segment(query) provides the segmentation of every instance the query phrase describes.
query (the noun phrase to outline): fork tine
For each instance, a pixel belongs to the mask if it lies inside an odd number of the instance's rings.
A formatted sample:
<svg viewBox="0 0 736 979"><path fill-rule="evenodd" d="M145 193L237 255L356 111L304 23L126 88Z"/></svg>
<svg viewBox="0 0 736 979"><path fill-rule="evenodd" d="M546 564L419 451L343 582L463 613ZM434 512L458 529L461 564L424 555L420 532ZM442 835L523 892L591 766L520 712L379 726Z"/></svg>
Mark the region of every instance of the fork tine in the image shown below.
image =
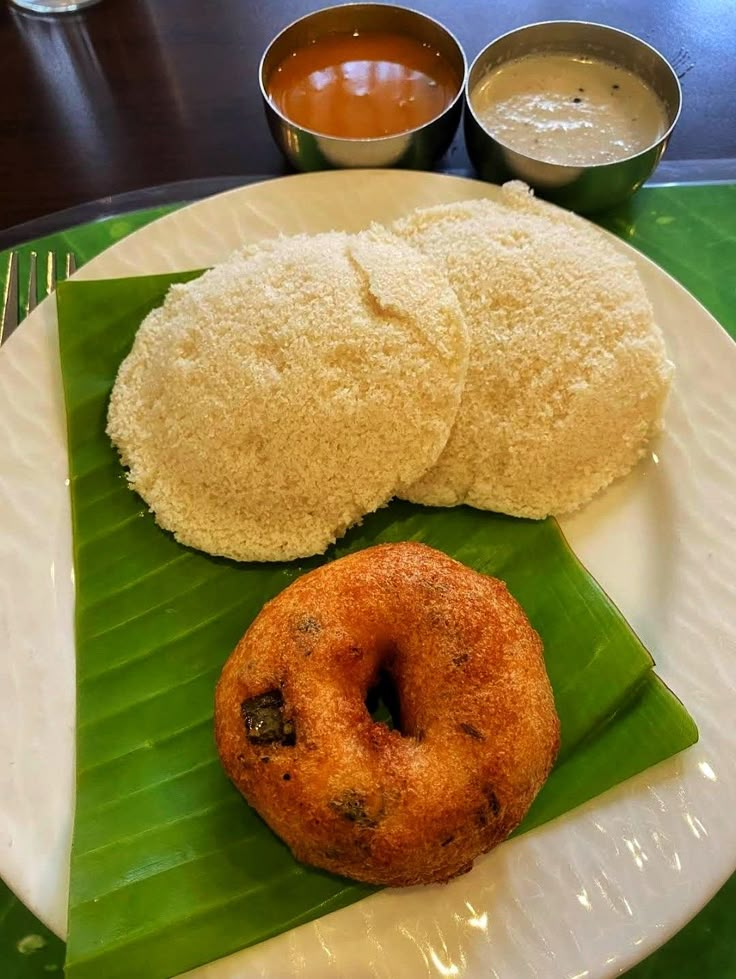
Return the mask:
<svg viewBox="0 0 736 979"><path fill-rule="evenodd" d="M0 345L18 325L18 253L14 251L10 253L4 294L3 298L2 317L0 321Z"/></svg>
<svg viewBox="0 0 736 979"><path fill-rule="evenodd" d="M22 305L19 284L19 256L17 251L11 251L9 258L5 287L2 299L2 318L0 322L0 343L9 336L18 325L19 320L30 314L37 306L39 298L38 267L38 253L34 251L29 252L29 264L26 297ZM41 291L44 297L54 292L57 284L57 263L56 254L50 250L46 255L44 278ZM73 252L66 252L65 257L65 278L76 272L76 259Z"/></svg>
<svg viewBox="0 0 736 979"><path fill-rule="evenodd" d="M45 294L50 295L56 287L56 254L51 250L47 255L46 270L46 287Z"/></svg>
<svg viewBox="0 0 736 979"><path fill-rule="evenodd" d="M28 286L26 304L26 316L35 309L37 302L37 253L31 250L29 258L29 271Z"/></svg>

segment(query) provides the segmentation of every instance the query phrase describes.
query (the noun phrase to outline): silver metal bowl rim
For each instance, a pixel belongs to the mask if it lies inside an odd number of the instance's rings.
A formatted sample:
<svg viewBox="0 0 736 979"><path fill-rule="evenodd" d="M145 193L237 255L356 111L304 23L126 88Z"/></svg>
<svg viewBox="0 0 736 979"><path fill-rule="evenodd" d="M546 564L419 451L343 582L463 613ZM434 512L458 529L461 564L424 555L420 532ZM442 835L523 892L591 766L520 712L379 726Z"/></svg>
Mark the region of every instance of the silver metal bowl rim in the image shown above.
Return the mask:
<svg viewBox="0 0 736 979"><path fill-rule="evenodd" d="M440 21L421 11L398 4L388 3L375 3L368 0L354 2L319 8L293 20L278 32L267 45L260 60L258 69L259 85L262 96L271 110L286 124L316 138L323 140L333 140L357 144L377 143L415 134L430 126L451 111L460 100L466 100L466 90L469 70L466 54L455 34ZM456 94L452 100L440 113L418 126L411 129L388 135L376 137L341 137L319 132L300 125L282 113L270 98L264 84L263 71L265 61L271 49L280 38L297 24L313 17L318 14L342 8L363 7L368 6L383 7L403 10L432 23L445 33L456 46L462 60L463 72Z"/></svg>
<svg viewBox="0 0 736 979"><path fill-rule="evenodd" d="M682 90L678 76L668 59L657 49L641 38L627 31L597 22L565 19L534 22L508 31L489 42L475 57L467 70L464 88L465 104L466 108L482 131L500 146L526 160L570 170L597 169L616 166L643 156L668 140L678 121L682 110ZM487 129L480 121L472 105L469 86L471 76L476 65L492 46L508 37L536 27L546 27L561 24L599 28L605 31L623 36L648 49L659 58L674 80L677 93L677 107L672 121L667 130L658 138L642 150L629 156L608 163L572 164L558 164L522 153L510 146Z"/></svg>

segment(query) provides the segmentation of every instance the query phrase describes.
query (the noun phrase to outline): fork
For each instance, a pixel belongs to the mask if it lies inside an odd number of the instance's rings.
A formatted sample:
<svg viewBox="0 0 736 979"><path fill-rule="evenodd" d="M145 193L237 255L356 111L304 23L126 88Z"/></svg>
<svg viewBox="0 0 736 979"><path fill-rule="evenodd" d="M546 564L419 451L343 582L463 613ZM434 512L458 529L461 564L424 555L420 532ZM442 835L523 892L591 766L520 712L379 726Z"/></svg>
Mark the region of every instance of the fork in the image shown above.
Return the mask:
<svg viewBox="0 0 736 979"><path fill-rule="evenodd" d="M11 251L9 258L2 308L2 319L0 323L0 346L27 315L34 310L39 300L52 293L57 285L57 265L56 254L52 251L48 252L42 266L42 277L39 281L39 260L37 251L30 251L29 258L27 286L23 303L19 287L20 274L19 269L19 251ZM72 251L65 254L64 271L64 279L76 272L76 259Z"/></svg>

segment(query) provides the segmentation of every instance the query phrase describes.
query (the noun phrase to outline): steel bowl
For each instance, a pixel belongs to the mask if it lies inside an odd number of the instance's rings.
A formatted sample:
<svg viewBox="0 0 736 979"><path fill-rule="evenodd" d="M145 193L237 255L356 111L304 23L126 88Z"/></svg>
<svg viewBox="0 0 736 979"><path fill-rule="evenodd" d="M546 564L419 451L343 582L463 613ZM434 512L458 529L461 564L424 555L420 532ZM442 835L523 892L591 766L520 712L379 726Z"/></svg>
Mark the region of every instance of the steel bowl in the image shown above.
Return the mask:
<svg viewBox="0 0 736 979"><path fill-rule="evenodd" d="M271 135L286 157L296 168L306 171L334 168L365 167L396 167L423 169L431 167L449 147L460 122L467 65L464 53L458 41L444 26L426 15L404 7L378 3L354 3L322 9L296 20L278 34L264 52L259 69L259 82ZM373 138L341 138L323 134L298 126L284 115L269 98L268 87L271 74L292 51L328 34L354 31L378 31L404 34L433 46L454 70L458 80L457 95L443 112L418 128L390 136Z"/></svg>
<svg viewBox="0 0 736 979"><path fill-rule="evenodd" d="M511 178L522 179L544 197L560 205L582 213L596 212L622 202L636 191L654 171L665 150L681 110L682 93L676 73L667 60L649 44L626 32L599 24L576 21L552 21L532 24L510 32L493 41L476 58L470 68L465 88L465 137L469 158L482 179L498 183ZM494 136L482 126L473 108L471 97L475 88L488 71L505 62L530 54L541 52L592 56L628 70L640 77L659 97L667 113L668 127L661 137L641 152L613 163L584 166L557 165L515 151Z"/></svg>

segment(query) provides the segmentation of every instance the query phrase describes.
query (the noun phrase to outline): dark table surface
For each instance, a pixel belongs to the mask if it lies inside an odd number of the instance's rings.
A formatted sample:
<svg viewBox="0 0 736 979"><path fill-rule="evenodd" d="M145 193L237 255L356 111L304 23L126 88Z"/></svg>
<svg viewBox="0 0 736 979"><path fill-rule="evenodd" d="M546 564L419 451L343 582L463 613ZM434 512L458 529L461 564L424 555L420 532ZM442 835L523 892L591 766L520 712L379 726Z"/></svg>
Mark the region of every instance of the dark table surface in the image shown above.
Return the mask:
<svg viewBox="0 0 736 979"><path fill-rule="evenodd" d="M106 0L80 14L45 17L28 15L0 0L0 229L89 200L139 188L186 179L241 174L279 174L287 171L267 132L256 78L259 58L270 38L289 21L326 3L322 0ZM414 6L440 19L457 34L470 60L490 39L511 28L537 20L567 18L595 20L634 32L662 50L683 77L684 109L667 155L667 161L716 161L718 176L736 176L736 8L734 0L509 0L414 0ZM463 170L468 164L460 137L440 166Z"/></svg>

